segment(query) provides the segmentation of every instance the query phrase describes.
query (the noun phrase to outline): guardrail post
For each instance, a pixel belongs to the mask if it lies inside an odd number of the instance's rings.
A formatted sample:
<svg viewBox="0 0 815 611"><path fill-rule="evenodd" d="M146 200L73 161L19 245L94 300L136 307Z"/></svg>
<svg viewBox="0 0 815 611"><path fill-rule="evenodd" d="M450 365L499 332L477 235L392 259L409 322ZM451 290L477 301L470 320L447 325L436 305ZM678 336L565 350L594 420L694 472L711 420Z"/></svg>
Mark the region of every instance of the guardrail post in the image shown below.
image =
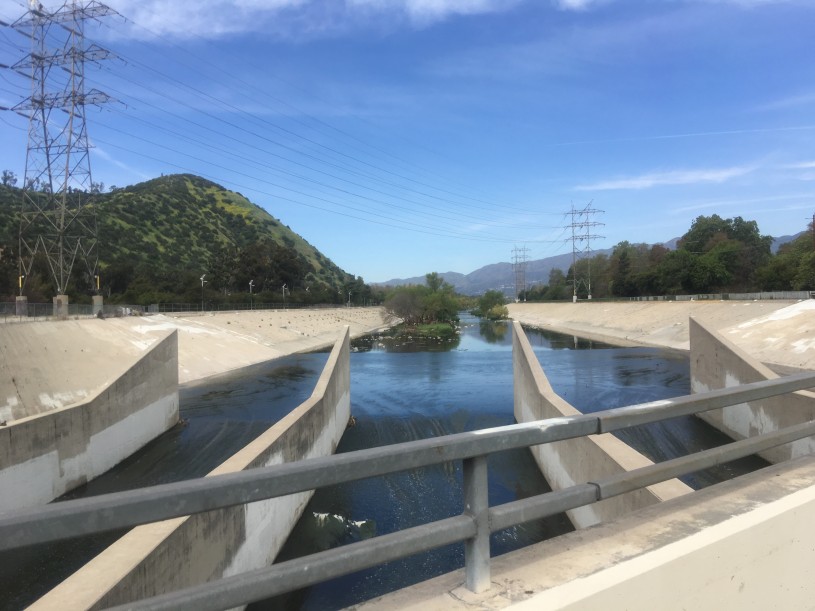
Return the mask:
<svg viewBox="0 0 815 611"><path fill-rule="evenodd" d="M464 513L473 517L476 525L476 533L474 537L465 541L465 562L466 586L471 592L480 593L490 588L490 541L487 460L487 456L479 456L463 460L464 508Z"/></svg>

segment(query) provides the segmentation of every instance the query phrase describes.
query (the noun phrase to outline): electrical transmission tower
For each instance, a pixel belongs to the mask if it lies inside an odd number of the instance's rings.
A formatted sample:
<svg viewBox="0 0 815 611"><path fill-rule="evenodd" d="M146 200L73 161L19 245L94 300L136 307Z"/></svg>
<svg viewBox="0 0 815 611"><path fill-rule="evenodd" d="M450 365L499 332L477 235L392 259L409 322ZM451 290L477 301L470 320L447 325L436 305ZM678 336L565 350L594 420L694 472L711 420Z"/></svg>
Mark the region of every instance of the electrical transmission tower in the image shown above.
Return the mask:
<svg viewBox="0 0 815 611"><path fill-rule="evenodd" d="M515 280L515 291L516 301L520 300L521 291L524 295L524 301L526 301L526 267L528 259L528 254L529 249L525 246L521 248L516 247L512 250L513 257L512 261Z"/></svg>
<svg viewBox="0 0 815 611"><path fill-rule="evenodd" d="M572 255L573 293L573 302L577 302L578 290L581 285L585 286L589 301L592 297L591 286L591 240L603 238L604 236L593 234L592 229L605 224L592 220L595 215L604 211L592 208L592 202L589 202L585 208L577 210L572 203L570 212L571 222L566 228L571 230ZM586 259L587 263L585 274L578 270L578 261Z"/></svg>
<svg viewBox="0 0 815 611"><path fill-rule="evenodd" d="M97 0L71 1L54 10L47 10L34 0L30 0L28 13L9 26L30 39L31 53L10 68L30 79L32 95L11 109L29 119L28 138L19 238L20 296L40 252L46 260L57 296L67 305L66 291L75 261L79 259L85 263L89 283L98 290L97 266L98 262L96 216L90 201L96 186L92 184L85 108L109 101L109 96L95 89L85 90L85 62L107 59L111 53L95 45L86 45L84 37L84 21L117 13Z"/></svg>

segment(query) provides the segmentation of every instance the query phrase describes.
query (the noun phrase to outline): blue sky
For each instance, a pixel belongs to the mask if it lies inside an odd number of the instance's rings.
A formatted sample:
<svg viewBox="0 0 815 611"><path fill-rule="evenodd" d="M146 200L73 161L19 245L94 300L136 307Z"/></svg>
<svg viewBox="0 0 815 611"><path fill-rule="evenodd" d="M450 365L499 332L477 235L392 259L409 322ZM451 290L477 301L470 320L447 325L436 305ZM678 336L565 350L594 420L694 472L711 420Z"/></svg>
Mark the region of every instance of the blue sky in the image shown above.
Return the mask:
<svg viewBox="0 0 815 611"><path fill-rule="evenodd" d="M469 272L487 264L511 260L513 248L526 248L530 260L571 251L570 208L597 208L591 248L607 248L621 241L658 243L682 235L698 215L740 216L758 222L761 233L779 236L804 230L815 211L815 4L809 0L373 0L109 0L120 14L86 30L88 41L105 46L120 57L86 69L87 86L105 91L118 101L87 112L94 180L119 187L168 173L193 172L242 193L295 230L349 272L374 282L438 271ZM0 166L23 176L27 121L10 111L0 113ZM13 106L28 94L27 80L7 69L0 71L0 106ZM9 28L0 29L0 63L11 64L27 51L27 39ZM25 11L25 2L12 0L0 6L0 20L11 23Z"/></svg>

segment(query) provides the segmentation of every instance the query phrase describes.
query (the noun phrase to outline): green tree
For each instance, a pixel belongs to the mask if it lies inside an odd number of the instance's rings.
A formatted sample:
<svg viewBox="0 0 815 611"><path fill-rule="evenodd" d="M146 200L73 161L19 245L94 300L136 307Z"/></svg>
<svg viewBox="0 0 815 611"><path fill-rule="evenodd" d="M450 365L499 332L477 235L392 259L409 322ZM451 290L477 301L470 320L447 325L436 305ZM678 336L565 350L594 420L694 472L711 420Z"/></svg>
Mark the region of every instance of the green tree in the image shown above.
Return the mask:
<svg viewBox="0 0 815 611"><path fill-rule="evenodd" d="M458 319L458 311L459 301L456 296L453 287L434 272L426 275L426 286L409 285L397 287L391 290L384 302L384 306L389 313L403 320L406 325L413 326L421 324L444 323L455 323Z"/></svg>
<svg viewBox="0 0 815 611"><path fill-rule="evenodd" d="M716 292L728 290L745 291L755 287L757 270L768 263L771 257L772 237L761 235L756 221L746 221L740 216L730 219L723 219L715 214L709 217L699 216L694 220L689 231L679 240L678 249L691 255L692 265L683 287L688 292Z"/></svg>
<svg viewBox="0 0 815 611"><path fill-rule="evenodd" d="M8 170L2 170L2 185L9 187L15 187L17 183L17 178L16 174L12 171Z"/></svg>
<svg viewBox="0 0 815 611"><path fill-rule="evenodd" d="M455 292L453 286L441 278L438 273L434 272L426 274L426 279L427 293L424 298L424 310L423 317L425 323L442 322L456 322L458 319L458 301L455 296Z"/></svg>
<svg viewBox="0 0 815 611"><path fill-rule="evenodd" d="M502 291L494 290L489 290L479 298L478 307L473 312L475 315L493 320L498 320L508 318L509 314L505 304L506 300L505 296Z"/></svg>
<svg viewBox="0 0 815 611"><path fill-rule="evenodd" d="M424 298L426 294L426 287L413 285L394 287L384 302L384 306L387 312L400 319L408 326L414 326L421 323L424 310Z"/></svg>
<svg viewBox="0 0 815 611"><path fill-rule="evenodd" d="M756 277L759 288L766 291L809 290L815 290L815 228L811 222L808 227L809 231L803 234L796 239L781 246L777 254L757 270Z"/></svg>

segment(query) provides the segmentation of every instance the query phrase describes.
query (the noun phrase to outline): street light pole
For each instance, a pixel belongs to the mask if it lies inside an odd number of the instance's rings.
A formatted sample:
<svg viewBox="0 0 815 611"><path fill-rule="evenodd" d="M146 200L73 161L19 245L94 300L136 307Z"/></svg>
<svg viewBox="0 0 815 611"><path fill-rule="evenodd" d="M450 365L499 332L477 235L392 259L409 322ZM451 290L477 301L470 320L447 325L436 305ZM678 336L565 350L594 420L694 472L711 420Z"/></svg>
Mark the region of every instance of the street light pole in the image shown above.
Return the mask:
<svg viewBox="0 0 815 611"><path fill-rule="evenodd" d="M201 285L201 310L203 313L204 309L204 286L207 281L205 279L206 274L204 274L200 277Z"/></svg>
<svg viewBox="0 0 815 611"><path fill-rule="evenodd" d="M254 309L253 308L253 291L254 281L250 280L249 284L250 294L250 310Z"/></svg>

